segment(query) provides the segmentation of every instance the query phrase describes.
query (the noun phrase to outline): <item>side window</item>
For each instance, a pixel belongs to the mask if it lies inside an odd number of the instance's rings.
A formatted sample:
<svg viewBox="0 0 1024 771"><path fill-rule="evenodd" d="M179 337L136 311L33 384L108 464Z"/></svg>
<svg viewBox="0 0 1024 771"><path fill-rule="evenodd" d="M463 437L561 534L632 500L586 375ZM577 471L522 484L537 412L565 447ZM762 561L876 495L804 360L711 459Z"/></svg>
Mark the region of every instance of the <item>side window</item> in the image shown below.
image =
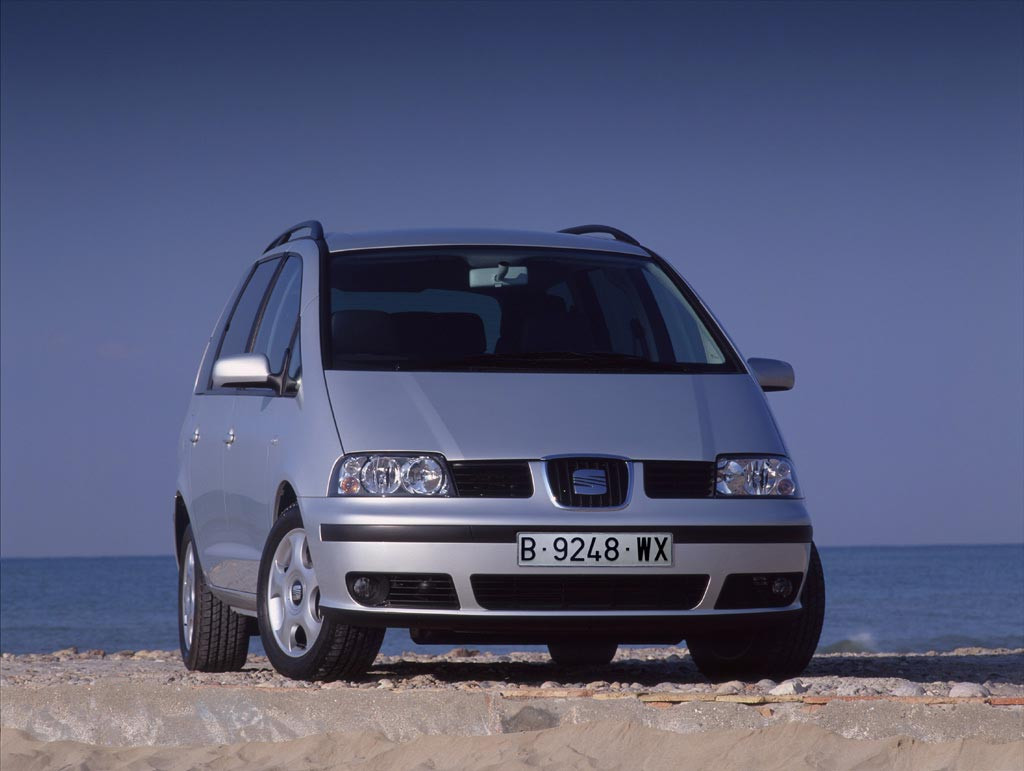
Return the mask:
<svg viewBox="0 0 1024 771"><path fill-rule="evenodd" d="M237 302L223 335L218 353L218 358L244 353L247 351L250 336L256 316L260 309L267 288L279 264L280 259L274 259L259 264L250 277Z"/></svg>
<svg viewBox="0 0 1024 771"><path fill-rule="evenodd" d="M285 354L289 346L299 313L302 271L301 260L297 257L290 257L279 274L272 289L257 330L252 349L253 353L262 353L266 355L272 372L280 374L285 364Z"/></svg>
<svg viewBox="0 0 1024 771"><path fill-rule="evenodd" d="M291 345L291 357L289 361L289 370L288 374L291 382L294 383L301 378L301 356L300 333L299 325L297 323Z"/></svg>

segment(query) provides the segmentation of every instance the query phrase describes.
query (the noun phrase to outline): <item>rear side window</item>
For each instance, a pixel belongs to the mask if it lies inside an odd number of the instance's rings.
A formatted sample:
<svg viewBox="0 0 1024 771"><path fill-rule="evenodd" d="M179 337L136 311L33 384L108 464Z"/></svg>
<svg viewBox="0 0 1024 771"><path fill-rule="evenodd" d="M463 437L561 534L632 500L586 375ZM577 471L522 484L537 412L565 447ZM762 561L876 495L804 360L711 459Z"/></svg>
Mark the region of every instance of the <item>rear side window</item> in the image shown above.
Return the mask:
<svg viewBox="0 0 1024 771"><path fill-rule="evenodd" d="M266 355L272 372L281 373L285 364L285 355L292 337L299 313L301 286L301 259L292 256L286 262L276 280L261 318L252 349L253 353L262 353Z"/></svg>
<svg viewBox="0 0 1024 771"><path fill-rule="evenodd" d="M268 286L279 264L280 259L274 259L259 264L250 277L236 304L222 338L218 358L239 354L246 352L256 315L259 311Z"/></svg>

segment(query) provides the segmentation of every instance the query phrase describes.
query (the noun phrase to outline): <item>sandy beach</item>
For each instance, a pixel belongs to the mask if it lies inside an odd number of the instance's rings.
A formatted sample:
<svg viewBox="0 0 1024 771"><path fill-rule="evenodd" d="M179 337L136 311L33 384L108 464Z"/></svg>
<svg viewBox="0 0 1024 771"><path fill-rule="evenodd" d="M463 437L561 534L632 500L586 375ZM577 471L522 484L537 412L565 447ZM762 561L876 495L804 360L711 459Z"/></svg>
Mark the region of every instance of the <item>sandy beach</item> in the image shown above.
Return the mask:
<svg viewBox="0 0 1024 771"><path fill-rule="evenodd" d="M484 654L458 648L440 657L414 653L380 658L365 682L299 683L279 677L262 657L251 656L244 672L225 674L187 673L174 651L81 652L71 649L44 655L3 655L0 664L1 765L6 769L81 768L183 769L210 766L220 769L321 768L613 768L1014 769L1024 768L1024 650L962 648L948 654L826 654L817 656L802 678L782 683L709 683L697 673L683 648L622 649L611 666L597 670L559 669L541 653Z"/></svg>

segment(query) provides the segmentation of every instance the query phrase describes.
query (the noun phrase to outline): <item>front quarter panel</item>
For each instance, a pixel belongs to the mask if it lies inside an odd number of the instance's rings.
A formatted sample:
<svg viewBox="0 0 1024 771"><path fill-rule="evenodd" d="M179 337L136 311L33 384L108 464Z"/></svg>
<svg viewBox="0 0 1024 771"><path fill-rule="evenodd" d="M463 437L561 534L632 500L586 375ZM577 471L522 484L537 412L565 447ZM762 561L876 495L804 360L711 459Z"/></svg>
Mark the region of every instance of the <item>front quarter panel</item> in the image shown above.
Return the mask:
<svg viewBox="0 0 1024 771"><path fill-rule="evenodd" d="M308 240L299 240L284 245L271 253L296 254L303 259L303 282L300 316L300 342L302 362L301 382L298 394L294 398L294 408L287 411L287 418L276 422L276 443L271 451L270 482L275 487L286 481L292 486L298 497L325 495L331 470L342 449L326 384L321 356L321 336L319 308L320 255L314 243Z"/></svg>

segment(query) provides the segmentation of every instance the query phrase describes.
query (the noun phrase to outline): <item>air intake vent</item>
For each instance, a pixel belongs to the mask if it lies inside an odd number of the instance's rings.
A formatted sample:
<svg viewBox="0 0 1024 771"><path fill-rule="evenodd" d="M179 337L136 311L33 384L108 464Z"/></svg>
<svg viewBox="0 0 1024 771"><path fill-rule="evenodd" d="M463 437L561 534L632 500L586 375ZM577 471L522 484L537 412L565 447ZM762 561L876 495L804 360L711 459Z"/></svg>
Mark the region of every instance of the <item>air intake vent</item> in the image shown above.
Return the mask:
<svg viewBox="0 0 1024 771"><path fill-rule="evenodd" d="M459 497L498 498L528 498L533 496L533 483L528 461L456 461L449 463Z"/></svg>
<svg viewBox="0 0 1024 771"><path fill-rule="evenodd" d="M620 507L625 501L628 488L628 470L625 461L614 459L580 457L582 458L558 458L547 461L547 474L551 489L560 505L573 508Z"/></svg>
<svg viewBox="0 0 1024 771"><path fill-rule="evenodd" d="M547 575L528 576L514 575L471 575L471 584L477 601L481 607L491 610L690 610L700 602L705 592L709 579L709 575L627 575L617 574L577 576Z"/></svg>
<svg viewBox="0 0 1024 771"><path fill-rule="evenodd" d="M643 461L645 495L650 498L704 498L711 497L714 491L715 469L715 462L695 461Z"/></svg>

